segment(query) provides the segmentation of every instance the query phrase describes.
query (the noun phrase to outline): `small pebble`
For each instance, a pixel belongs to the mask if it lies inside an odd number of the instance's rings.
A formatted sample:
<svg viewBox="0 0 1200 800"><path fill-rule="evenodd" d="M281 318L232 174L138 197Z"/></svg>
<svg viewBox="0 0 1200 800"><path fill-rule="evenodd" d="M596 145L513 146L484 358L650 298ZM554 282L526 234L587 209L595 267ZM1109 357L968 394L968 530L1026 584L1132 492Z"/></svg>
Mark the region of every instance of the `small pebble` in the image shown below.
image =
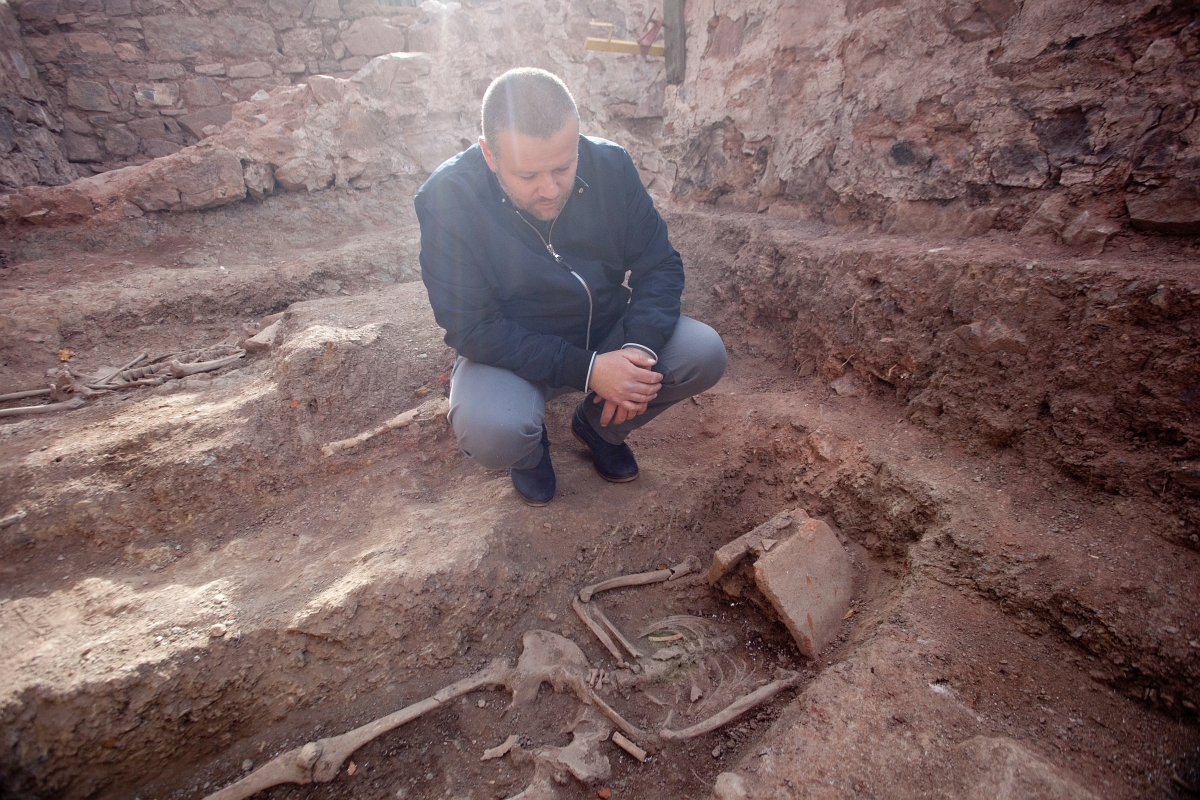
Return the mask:
<svg viewBox="0 0 1200 800"><path fill-rule="evenodd" d="M254 762L250 759L245 759L241 765L243 771L248 771L252 770L254 766Z"/></svg>
<svg viewBox="0 0 1200 800"><path fill-rule="evenodd" d="M209 636L213 638L220 638L226 635L227 629L225 625L221 623L216 623L209 628Z"/></svg>
<svg viewBox="0 0 1200 800"><path fill-rule="evenodd" d="M486 707L486 701L487 700L481 699L477 702L477 707L482 709Z"/></svg>

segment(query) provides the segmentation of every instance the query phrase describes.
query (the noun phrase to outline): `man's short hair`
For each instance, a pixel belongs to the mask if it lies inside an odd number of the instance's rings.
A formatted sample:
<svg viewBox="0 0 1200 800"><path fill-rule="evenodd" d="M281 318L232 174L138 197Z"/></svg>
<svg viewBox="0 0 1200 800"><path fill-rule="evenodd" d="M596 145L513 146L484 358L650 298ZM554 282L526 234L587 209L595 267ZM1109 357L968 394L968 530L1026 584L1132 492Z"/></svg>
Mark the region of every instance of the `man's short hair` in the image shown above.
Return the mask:
<svg viewBox="0 0 1200 800"><path fill-rule="evenodd" d="M562 129L569 119L579 120L578 110L570 91L560 78L547 71L535 68L517 68L505 72L491 83L483 97L481 117L483 136L489 147L495 152L500 130L506 130L546 140Z"/></svg>

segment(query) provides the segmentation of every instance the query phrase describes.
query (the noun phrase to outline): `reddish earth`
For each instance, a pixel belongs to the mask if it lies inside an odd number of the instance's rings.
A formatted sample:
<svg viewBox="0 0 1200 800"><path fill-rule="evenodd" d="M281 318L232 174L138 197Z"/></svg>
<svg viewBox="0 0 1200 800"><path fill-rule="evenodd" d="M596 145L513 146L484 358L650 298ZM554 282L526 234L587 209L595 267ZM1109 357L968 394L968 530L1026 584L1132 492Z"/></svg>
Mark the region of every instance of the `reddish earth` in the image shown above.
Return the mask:
<svg viewBox="0 0 1200 800"><path fill-rule="evenodd" d="M517 658L524 631L543 627L576 640L595 667L616 667L570 610L572 592L598 579L701 557L787 508L800 507L837 529L855 563L859 595L835 645L808 662L752 591L732 599L695 578L606 597L610 617L630 636L671 613L702 619L722 645L722 673L704 672L711 708L694 709L680 678L602 696L642 726L701 717L782 667L803 671L805 683L717 732L665 748L640 765L607 743L612 797L705 797L721 773L736 773L750 796L872 797L929 796L1191 797L1200 788L1198 559L1200 286L1196 249L1169 238L1124 236L1104 256L1085 260L1001 234L968 241L842 233L751 215L669 214L674 239L690 265L685 311L718 327L732 354L724 381L632 437L643 474L627 486L602 482L566 430L572 399L555 401L549 429L561 491L544 510L519 504L504 472L486 472L459 456L443 421L421 422L328 458L319 445L369 429L443 389L452 354L443 345L417 278L412 185L381 185L368 193L336 190L98 229L59 230L8 242L0 278L2 391L40 386L65 347L79 371L216 343L269 313L289 309L280 346L231 370L98 397L76 412L0 420L0 518L26 513L0 529L0 720L4 795L80 797L202 797L297 744L339 733L427 696L496 657ZM535 704L505 715L503 692L477 692L362 747L331 785L273 788L271 797L512 797L531 781L534 767L511 757L481 763L481 752L518 733L523 748L565 744L579 703L545 687ZM567 781L559 797L595 797L598 789Z"/></svg>

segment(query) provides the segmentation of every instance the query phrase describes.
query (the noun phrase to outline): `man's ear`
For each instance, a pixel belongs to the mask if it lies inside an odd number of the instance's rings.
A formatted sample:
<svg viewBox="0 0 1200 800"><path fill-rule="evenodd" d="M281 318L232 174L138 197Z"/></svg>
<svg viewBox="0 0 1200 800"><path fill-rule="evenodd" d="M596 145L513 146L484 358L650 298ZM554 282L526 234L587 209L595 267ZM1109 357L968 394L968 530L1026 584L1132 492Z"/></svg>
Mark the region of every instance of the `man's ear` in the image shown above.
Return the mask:
<svg viewBox="0 0 1200 800"><path fill-rule="evenodd" d="M483 137L481 136L478 140L482 153L489 168L495 173L497 172L497 167L495 162L495 158Z"/></svg>

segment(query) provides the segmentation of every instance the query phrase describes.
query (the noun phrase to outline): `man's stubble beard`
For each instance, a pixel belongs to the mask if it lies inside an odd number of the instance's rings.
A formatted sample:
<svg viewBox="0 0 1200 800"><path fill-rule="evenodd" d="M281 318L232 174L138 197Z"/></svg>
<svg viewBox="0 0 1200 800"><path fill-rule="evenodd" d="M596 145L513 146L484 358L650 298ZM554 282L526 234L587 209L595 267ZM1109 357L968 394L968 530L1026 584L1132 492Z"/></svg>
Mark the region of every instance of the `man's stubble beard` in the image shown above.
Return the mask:
<svg viewBox="0 0 1200 800"><path fill-rule="evenodd" d="M529 206L518 201L515 194L506 184L505 179L501 176L499 172L494 172L500 186L512 203L515 208L526 213L543 222L548 222L556 218L562 211L570 197L570 192L564 192L559 201L552 214L544 218L537 213Z"/></svg>

